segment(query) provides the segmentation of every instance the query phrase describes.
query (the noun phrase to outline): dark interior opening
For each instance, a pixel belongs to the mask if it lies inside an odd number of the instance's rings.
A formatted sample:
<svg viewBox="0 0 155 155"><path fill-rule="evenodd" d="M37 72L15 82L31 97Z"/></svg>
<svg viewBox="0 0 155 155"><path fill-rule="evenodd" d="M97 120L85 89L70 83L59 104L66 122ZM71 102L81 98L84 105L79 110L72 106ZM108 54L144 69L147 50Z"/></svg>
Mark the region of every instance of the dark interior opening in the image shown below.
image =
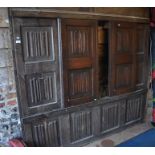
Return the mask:
<svg viewBox="0 0 155 155"><path fill-rule="evenodd" d="M108 22L103 21L99 21L98 24L98 56L99 64L98 62L99 70L99 77L98 75L99 81L99 97L102 97L110 95L108 93L108 67L109 61L108 42Z"/></svg>

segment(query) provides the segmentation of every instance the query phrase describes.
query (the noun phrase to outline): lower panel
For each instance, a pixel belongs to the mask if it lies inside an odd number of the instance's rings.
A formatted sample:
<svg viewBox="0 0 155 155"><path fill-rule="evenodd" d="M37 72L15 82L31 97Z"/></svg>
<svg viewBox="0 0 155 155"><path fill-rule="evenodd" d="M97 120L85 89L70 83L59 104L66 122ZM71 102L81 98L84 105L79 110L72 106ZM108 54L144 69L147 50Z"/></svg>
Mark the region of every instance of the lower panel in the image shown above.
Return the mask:
<svg viewBox="0 0 155 155"><path fill-rule="evenodd" d="M82 140L81 139L90 137L92 134L92 121L91 117L92 117L91 111L83 111L79 112L75 112L70 115L70 125L71 129L70 127L71 131L71 141L74 142L78 140Z"/></svg>
<svg viewBox="0 0 155 155"><path fill-rule="evenodd" d="M43 147L48 146L52 146L57 147L55 146L60 146L60 142L59 133L60 135L59 129L58 120L51 120L46 119L42 120L38 120L32 121L32 123L26 125L28 126L25 126L25 130L26 134L31 134L31 139L30 137L31 145L34 146ZM28 129L29 127L29 131Z"/></svg>
<svg viewBox="0 0 155 155"><path fill-rule="evenodd" d="M146 92L144 91L137 92L120 96L111 97L108 99L103 98L97 101L74 107L71 107L67 109L62 109L57 111L42 115L23 119L24 139L28 146L78 146L83 145L83 143L91 141L91 139L95 139L96 137L103 136L104 134L114 130L123 128L129 124L131 124L135 122L143 119L146 100Z"/></svg>
<svg viewBox="0 0 155 155"><path fill-rule="evenodd" d="M41 123L33 125L32 126L32 131L34 132L32 132L35 145L36 146L58 146L60 145L59 134L58 132L59 130L57 121L56 120L54 121L50 121L48 122L46 121L40 124Z"/></svg>
<svg viewBox="0 0 155 155"><path fill-rule="evenodd" d="M110 104L106 106L102 106L101 113L101 124L102 130L100 131L104 132L108 131L107 130L119 127L119 118L120 120L119 115L119 107L120 105L119 104L121 103L117 102L116 103Z"/></svg>
<svg viewBox="0 0 155 155"><path fill-rule="evenodd" d="M136 121L136 120L141 118L142 114L142 108L144 108L144 102L143 104L144 96L140 95L141 96L135 96L131 98L128 99L126 103L126 108L125 119L126 117L125 123L128 124L134 121Z"/></svg>

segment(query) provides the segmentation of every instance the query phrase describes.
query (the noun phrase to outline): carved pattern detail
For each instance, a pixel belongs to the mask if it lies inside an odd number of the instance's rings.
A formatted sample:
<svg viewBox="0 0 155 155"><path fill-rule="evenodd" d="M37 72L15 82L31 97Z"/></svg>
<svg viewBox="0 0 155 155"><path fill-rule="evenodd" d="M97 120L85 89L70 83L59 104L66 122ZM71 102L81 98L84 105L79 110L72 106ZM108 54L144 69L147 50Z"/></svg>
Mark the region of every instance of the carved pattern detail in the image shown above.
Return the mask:
<svg viewBox="0 0 155 155"><path fill-rule="evenodd" d="M119 114L118 116L119 112L119 106L118 108L119 104L117 103L115 103L115 104L103 107L102 110L102 115L101 119L102 129L103 132L109 129L111 129L117 127L118 127L119 123Z"/></svg>
<svg viewBox="0 0 155 155"><path fill-rule="evenodd" d="M69 56L72 57L78 57L89 56L89 31L88 27L87 29L82 29L81 27L81 30L78 26L78 29L70 27L69 32L69 44L70 42L69 49Z"/></svg>
<svg viewBox="0 0 155 155"><path fill-rule="evenodd" d="M132 80L131 75L131 65L133 64L126 64L122 65L117 65L116 70L116 88L124 87L132 85L131 84L131 78Z"/></svg>
<svg viewBox="0 0 155 155"><path fill-rule="evenodd" d="M128 122L139 119L141 115L141 109L143 101L143 97L137 97L135 98L130 99L127 101L126 108L126 122Z"/></svg>
<svg viewBox="0 0 155 155"><path fill-rule="evenodd" d="M56 77L54 72L52 73L45 74L41 74L37 75L35 74L28 76L27 75L28 87L28 95L30 106L37 106L41 104L45 104L51 102L56 102Z"/></svg>
<svg viewBox="0 0 155 155"><path fill-rule="evenodd" d="M91 92L89 92L91 89L90 90L91 86L91 81L92 81L91 77L92 79L91 74L91 70L73 70L75 71L71 71L69 75L70 77L69 86L70 84L70 96L82 96L87 95Z"/></svg>
<svg viewBox="0 0 155 155"><path fill-rule="evenodd" d="M32 132L33 130L33 141L34 139L35 146L60 146L59 134L58 131L59 131L58 128L58 124L57 120L53 120L55 121L45 122L44 122L37 124L33 125Z"/></svg>
<svg viewBox="0 0 155 155"><path fill-rule="evenodd" d="M21 30L23 30L23 39L25 43L24 44L24 55L25 61L41 61L50 60L54 60L54 48L53 35L53 31L52 27L25 27Z"/></svg>
<svg viewBox="0 0 155 155"><path fill-rule="evenodd" d="M124 52L130 52L131 46L130 48L131 44L130 41L131 43L130 37L131 31L127 31L126 29L120 29L122 30L118 30L117 33L117 52L121 52L119 53Z"/></svg>
<svg viewBox="0 0 155 155"><path fill-rule="evenodd" d="M92 135L92 130L91 123L92 125L91 118L91 112L89 111L84 111L80 112L72 113L70 117L71 118L70 122L71 120L71 135L72 141L74 141L79 140L79 139L88 137Z"/></svg>

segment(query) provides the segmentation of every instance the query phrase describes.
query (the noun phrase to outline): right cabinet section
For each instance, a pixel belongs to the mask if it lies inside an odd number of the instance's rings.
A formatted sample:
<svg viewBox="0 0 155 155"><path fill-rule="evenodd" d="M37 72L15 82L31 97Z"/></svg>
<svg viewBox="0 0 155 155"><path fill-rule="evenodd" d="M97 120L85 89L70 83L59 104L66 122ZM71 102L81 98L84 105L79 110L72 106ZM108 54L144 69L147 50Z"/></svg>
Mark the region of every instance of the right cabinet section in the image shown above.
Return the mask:
<svg viewBox="0 0 155 155"><path fill-rule="evenodd" d="M135 73L136 79L136 89L146 88L148 74L148 70L147 66L148 66L149 44L149 29L148 25L142 24L137 24L135 32L136 44L135 52L136 56L136 75Z"/></svg>
<svg viewBox="0 0 155 155"><path fill-rule="evenodd" d="M138 89L145 88L146 86L146 81L147 75L146 71L148 50L148 29L147 25L134 23L122 22L112 22L110 23L109 32L109 53L110 57L109 78L109 89L110 95L118 95L134 91Z"/></svg>

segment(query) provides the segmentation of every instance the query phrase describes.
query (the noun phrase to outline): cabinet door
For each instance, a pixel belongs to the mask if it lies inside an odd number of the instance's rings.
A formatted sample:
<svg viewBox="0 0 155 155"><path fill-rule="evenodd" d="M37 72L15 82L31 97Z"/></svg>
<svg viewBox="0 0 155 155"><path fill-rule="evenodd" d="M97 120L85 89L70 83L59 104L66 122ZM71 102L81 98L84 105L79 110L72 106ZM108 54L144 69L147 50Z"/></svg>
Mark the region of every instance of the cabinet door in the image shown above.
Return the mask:
<svg viewBox="0 0 155 155"><path fill-rule="evenodd" d="M110 28L109 32L110 32L109 40L110 44L109 43L110 53L110 71L109 75L110 81L109 80L110 88L110 95L116 95L129 92L134 90L135 84L135 65L134 67L135 61L135 55L134 57L135 50L134 52L135 46L135 40L134 36L135 30L134 31L135 25L134 23L116 22L111 22L110 24Z"/></svg>
<svg viewBox="0 0 155 155"><path fill-rule="evenodd" d="M14 34L15 56L17 72L17 79L20 108L21 110L21 117L37 114L45 112L50 111L61 106L61 95L60 76L58 56L58 40L57 21L58 20L54 19L30 18L14 18L14 30L13 28Z"/></svg>
<svg viewBox="0 0 155 155"><path fill-rule="evenodd" d="M96 62L97 64L96 55L96 21L90 20L79 20L67 19L63 19L62 24L62 47L64 66L64 86L65 102L66 106L81 104L90 101L96 97L97 91L97 85L98 80L96 80Z"/></svg>
<svg viewBox="0 0 155 155"><path fill-rule="evenodd" d="M136 55L136 75L135 73L136 77L136 89L142 89L147 87L148 70L147 66L148 64L147 65L148 59L149 41L149 28L147 24L137 24L135 31L136 45L135 53Z"/></svg>

